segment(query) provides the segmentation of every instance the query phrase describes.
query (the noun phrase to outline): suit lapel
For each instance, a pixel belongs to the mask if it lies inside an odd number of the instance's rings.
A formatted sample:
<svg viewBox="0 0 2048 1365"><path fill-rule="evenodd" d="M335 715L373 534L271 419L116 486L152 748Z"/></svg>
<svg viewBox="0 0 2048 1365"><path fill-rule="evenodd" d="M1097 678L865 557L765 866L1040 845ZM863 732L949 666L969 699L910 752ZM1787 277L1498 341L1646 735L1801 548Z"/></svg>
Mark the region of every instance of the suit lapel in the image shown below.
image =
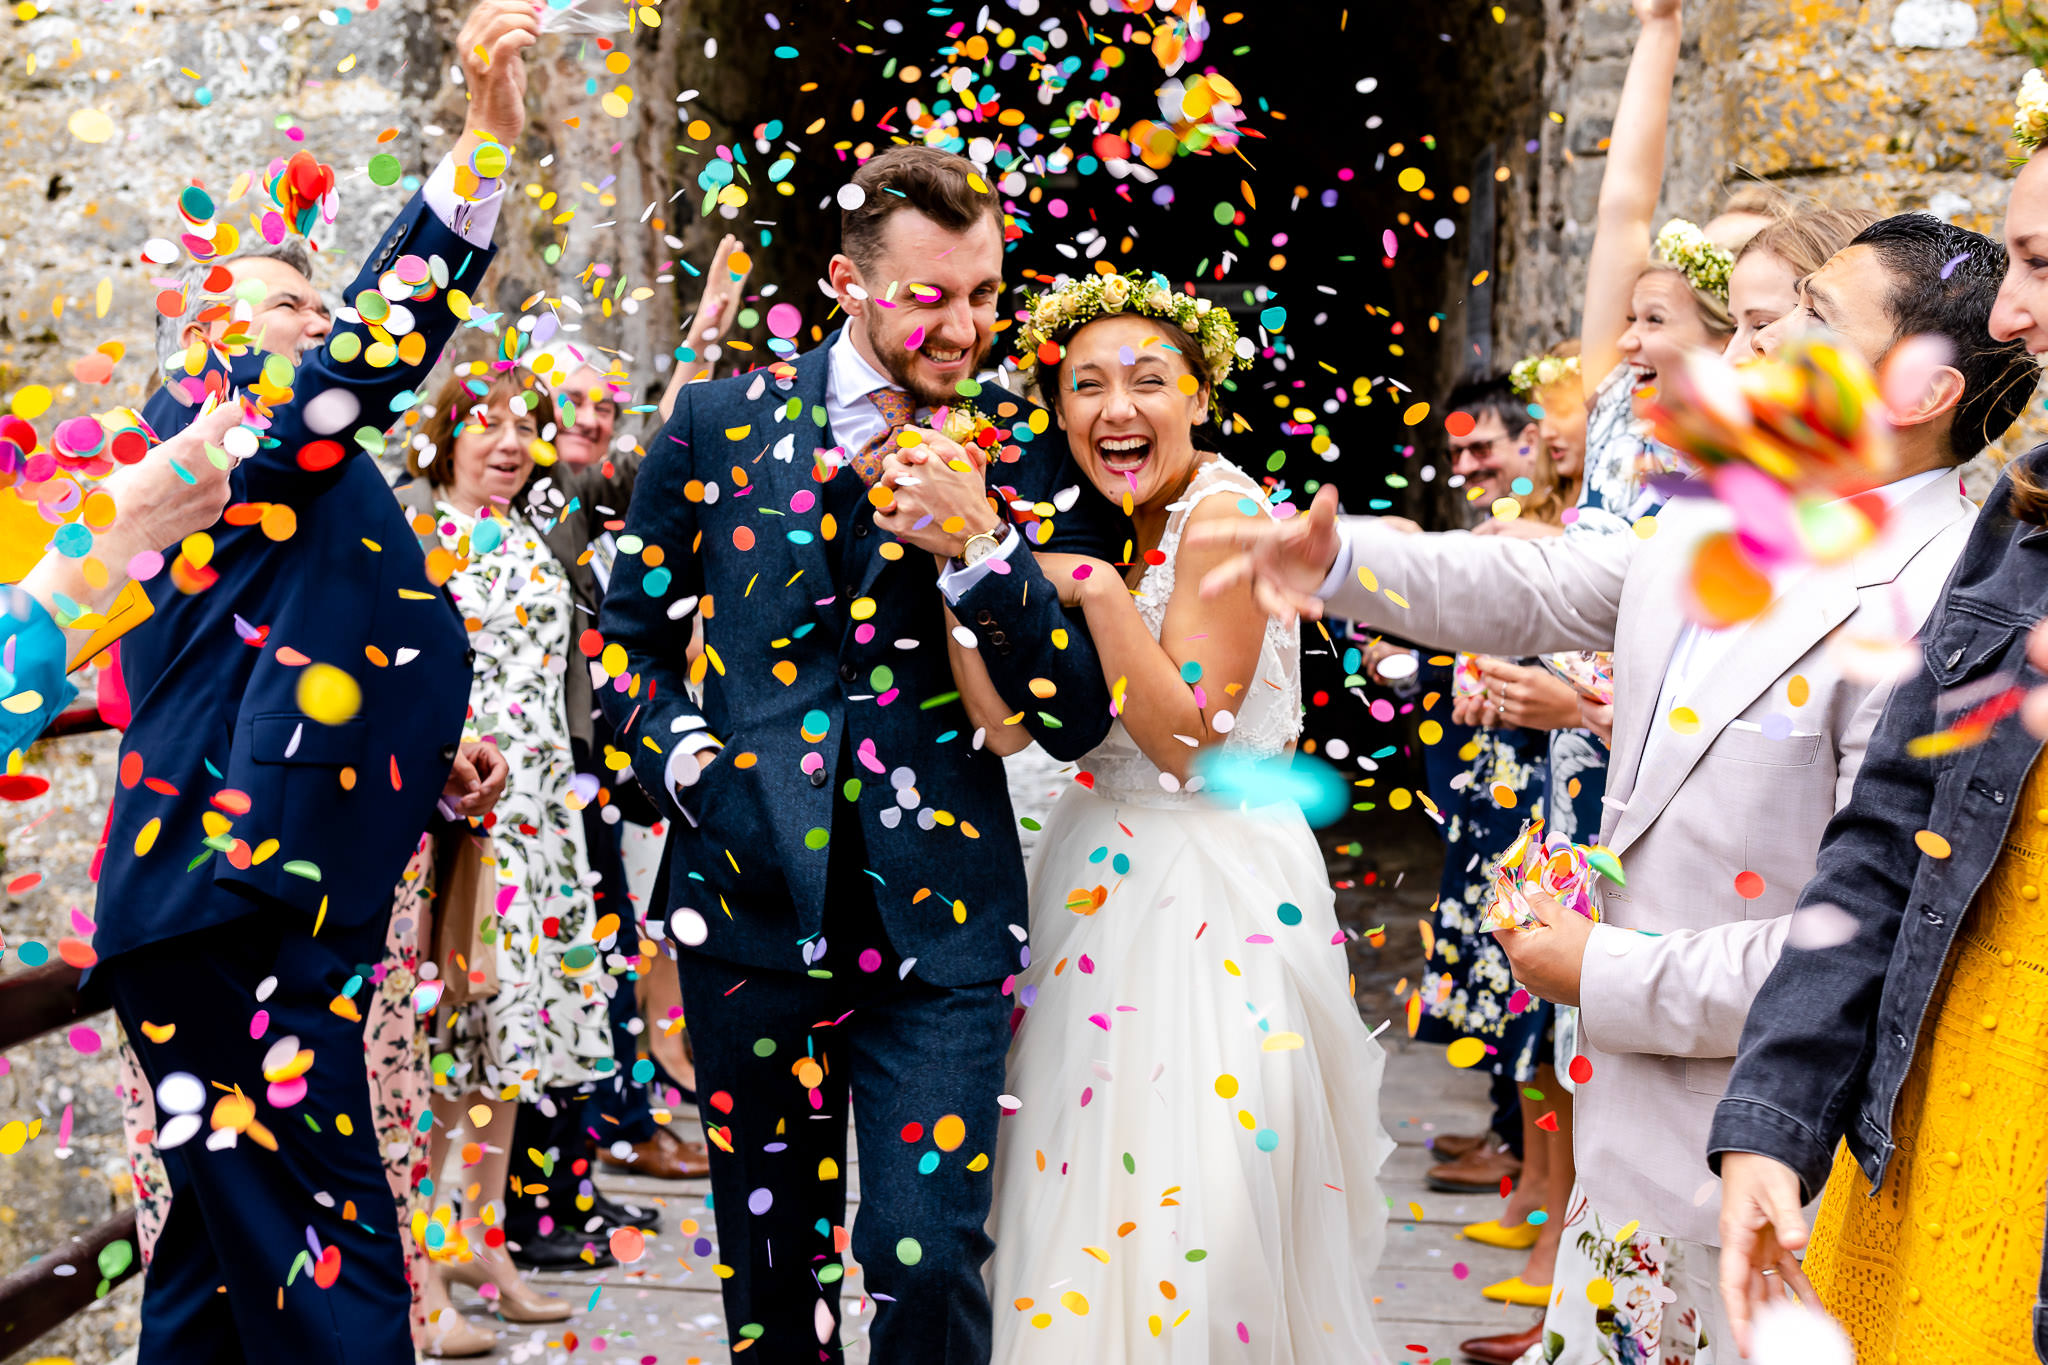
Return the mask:
<svg viewBox="0 0 2048 1365"><path fill-rule="evenodd" d="M1764 616L1743 629L1710 676L1697 679L1690 695L1675 699L1695 712L1700 723L1692 734L1676 733L1655 709L1683 622L1678 611L1662 610L1663 623L1651 626L1639 656L1663 666L1645 669L1632 687L1631 723L1621 757L1633 781L1618 797L1626 802L1606 842L1620 855L1654 823L1719 735L1810 650L1857 611L1861 588L1890 583L1930 540L1966 512L1950 479L1940 478L1918 490L1893 510L1892 525L1874 546L1841 565L1814 571L1794 583ZM1679 581L1692 557L1674 554L1664 583L1651 584L1666 604L1678 601ZM1919 622L1902 622L1899 628L1910 632ZM1655 760L1649 771L1642 769L1645 758Z"/></svg>
<svg viewBox="0 0 2048 1365"><path fill-rule="evenodd" d="M783 534L798 578L794 582L807 601L832 597L836 590L826 552L824 518L827 508L821 485L812 477L815 450L830 444L829 430L817 420L825 411L830 349L837 336L836 331L821 345L795 359L796 383L787 391L780 389L767 371L759 371L746 382L763 384L761 396L736 411L752 425L750 447L767 452L752 466L753 497L759 501L746 519L763 535ZM833 535L844 535L848 528L835 525ZM800 513L796 509L808 494L808 506Z"/></svg>
<svg viewBox="0 0 2048 1365"><path fill-rule="evenodd" d="M1617 676L1614 725L1616 748L1611 760L1607 796L1618 803L1630 801L1636 785L1658 695L1686 619L1670 606L1680 600L1682 569L1691 555L1659 554L1660 546L1654 541L1639 554L1637 562L1644 565L1645 581L1641 603L1657 604L1654 609L1629 610L1629 634L1616 642ZM1614 824L1610 816L1602 815L1603 830Z"/></svg>

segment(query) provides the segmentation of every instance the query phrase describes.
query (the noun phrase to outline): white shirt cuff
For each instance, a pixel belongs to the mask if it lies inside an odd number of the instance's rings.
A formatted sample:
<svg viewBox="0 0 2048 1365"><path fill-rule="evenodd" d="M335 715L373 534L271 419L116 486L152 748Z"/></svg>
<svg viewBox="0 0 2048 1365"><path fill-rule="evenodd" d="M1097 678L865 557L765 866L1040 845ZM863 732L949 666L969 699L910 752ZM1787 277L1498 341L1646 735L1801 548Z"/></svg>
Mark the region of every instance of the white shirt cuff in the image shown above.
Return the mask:
<svg viewBox="0 0 2048 1365"><path fill-rule="evenodd" d="M1352 574L1353 552L1349 536L1344 534L1341 521L1339 527L1340 545L1331 569L1317 591L1317 597L1326 600L1333 596Z"/></svg>
<svg viewBox="0 0 2048 1365"><path fill-rule="evenodd" d="M706 750L718 751L724 746L710 731L699 729L679 737L670 752L664 771L664 779L668 785L672 796L680 809L684 791L697 783L704 766L697 757Z"/></svg>
<svg viewBox="0 0 2048 1365"><path fill-rule="evenodd" d="M939 587L950 605L957 605L963 596L981 581L998 560L1006 565L1015 548L1024 538L1013 526L998 547L986 557L971 565L949 567L939 575Z"/></svg>
<svg viewBox="0 0 2048 1365"><path fill-rule="evenodd" d="M501 179L480 179L477 196L469 201L460 197L455 189L456 169L452 152L443 157L423 187L422 194L431 210L442 223L474 247L483 248L490 245L503 200L504 188Z"/></svg>

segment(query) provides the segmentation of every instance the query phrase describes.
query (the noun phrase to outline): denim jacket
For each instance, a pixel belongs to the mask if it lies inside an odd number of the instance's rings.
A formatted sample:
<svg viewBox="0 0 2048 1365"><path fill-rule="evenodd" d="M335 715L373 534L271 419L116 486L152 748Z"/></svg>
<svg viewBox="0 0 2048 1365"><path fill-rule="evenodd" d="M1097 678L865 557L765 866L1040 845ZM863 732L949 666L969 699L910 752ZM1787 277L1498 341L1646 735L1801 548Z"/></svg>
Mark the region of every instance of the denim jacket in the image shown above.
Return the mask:
<svg viewBox="0 0 2048 1365"><path fill-rule="evenodd" d="M1894 1110L1958 926L2001 849L2039 745L2010 714L1978 745L1926 759L1907 754L1910 740L1942 729L1970 705L2013 684L2033 687L2044 681L2024 660L2027 632L2048 610L2048 530L2012 516L2009 478L1999 479L1924 630L1922 669L1899 685L1873 734L1850 800L1831 822L1800 906L1833 905L1847 912L1857 927L1848 943L1806 951L1788 946L1751 1007L1732 1074L1710 1130L1709 1162L1718 1173L1722 1152L1755 1152L1779 1160L1798 1173L1806 1200L1822 1189L1841 1138L1875 1189L1894 1154ZM2037 1354L2048 1359L2048 1262L2043 1265L2043 1290L2033 1316ZM1950 842L1949 857L1926 857L1912 837L1919 830L1937 831ZM2024 456L2029 467L2048 472L2048 445Z"/></svg>

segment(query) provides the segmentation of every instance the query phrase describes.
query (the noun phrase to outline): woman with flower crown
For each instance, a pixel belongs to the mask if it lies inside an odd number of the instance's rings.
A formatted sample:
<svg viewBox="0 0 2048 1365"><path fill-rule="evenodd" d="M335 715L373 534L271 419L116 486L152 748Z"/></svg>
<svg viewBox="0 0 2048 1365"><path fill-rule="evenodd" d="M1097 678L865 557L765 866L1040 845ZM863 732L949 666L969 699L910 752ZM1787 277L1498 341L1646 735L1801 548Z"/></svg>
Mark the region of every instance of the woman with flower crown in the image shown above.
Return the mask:
<svg viewBox="0 0 2048 1365"><path fill-rule="evenodd" d="M992 1218L996 1362L1255 1361L1353 1365L1385 1361L1369 1305L1387 1217L1377 1171L1392 1147L1380 1124L1377 1099L1384 1054L1360 1021L1318 845L1285 777L1300 725L1299 630L1268 621L1244 592L1205 602L1195 588L1220 555L1180 548L1189 523L1274 514L1267 489L1197 440L1222 382L1249 354L1228 314L1151 276L1090 276L1038 298L1021 330L1022 361L1092 490L1126 509L1136 530L1126 565L1048 554L1040 560L1065 599L1083 610L1120 718L1052 812L1031 862L1031 965L1013 981L1020 1020L1011 1049ZM969 652L959 651L955 666L967 707L999 751L1021 732Z"/></svg>

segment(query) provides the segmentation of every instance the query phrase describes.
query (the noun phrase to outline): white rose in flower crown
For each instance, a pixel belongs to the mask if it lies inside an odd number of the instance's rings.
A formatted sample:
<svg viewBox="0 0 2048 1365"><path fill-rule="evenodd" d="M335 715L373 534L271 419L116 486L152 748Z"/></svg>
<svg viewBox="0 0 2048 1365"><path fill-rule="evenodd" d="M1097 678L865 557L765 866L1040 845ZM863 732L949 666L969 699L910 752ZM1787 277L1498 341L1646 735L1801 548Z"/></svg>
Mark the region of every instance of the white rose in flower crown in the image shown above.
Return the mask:
<svg viewBox="0 0 2048 1365"><path fill-rule="evenodd" d="M2025 75L2017 98L2013 125L2014 137L2021 147L2030 153L2041 144L2048 133L2048 80L2040 70L2030 70Z"/></svg>
<svg viewBox="0 0 2048 1365"><path fill-rule="evenodd" d="M1154 284L1147 291L1144 297L1144 306L1149 309L1162 312L1171 311L1173 304L1173 297L1170 291L1162 286Z"/></svg>
<svg viewBox="0 0 2048 1365"><path fill-rule="evenodd" d="M1049 330L1057 316L1061 297L1055 293L1048 293L1040 297L1035 303L1032 316L1034 325L1041 330Z"/></svg>
<svg viewBox="0 0 2048 1365"><path fill-rule="evenodd" d="M1104 310L1111 313L1119 313L1128 305L1130 294L1129 282L1123 276L1110 276L1105 278L1101 288L1101 299Z"/></svg>

